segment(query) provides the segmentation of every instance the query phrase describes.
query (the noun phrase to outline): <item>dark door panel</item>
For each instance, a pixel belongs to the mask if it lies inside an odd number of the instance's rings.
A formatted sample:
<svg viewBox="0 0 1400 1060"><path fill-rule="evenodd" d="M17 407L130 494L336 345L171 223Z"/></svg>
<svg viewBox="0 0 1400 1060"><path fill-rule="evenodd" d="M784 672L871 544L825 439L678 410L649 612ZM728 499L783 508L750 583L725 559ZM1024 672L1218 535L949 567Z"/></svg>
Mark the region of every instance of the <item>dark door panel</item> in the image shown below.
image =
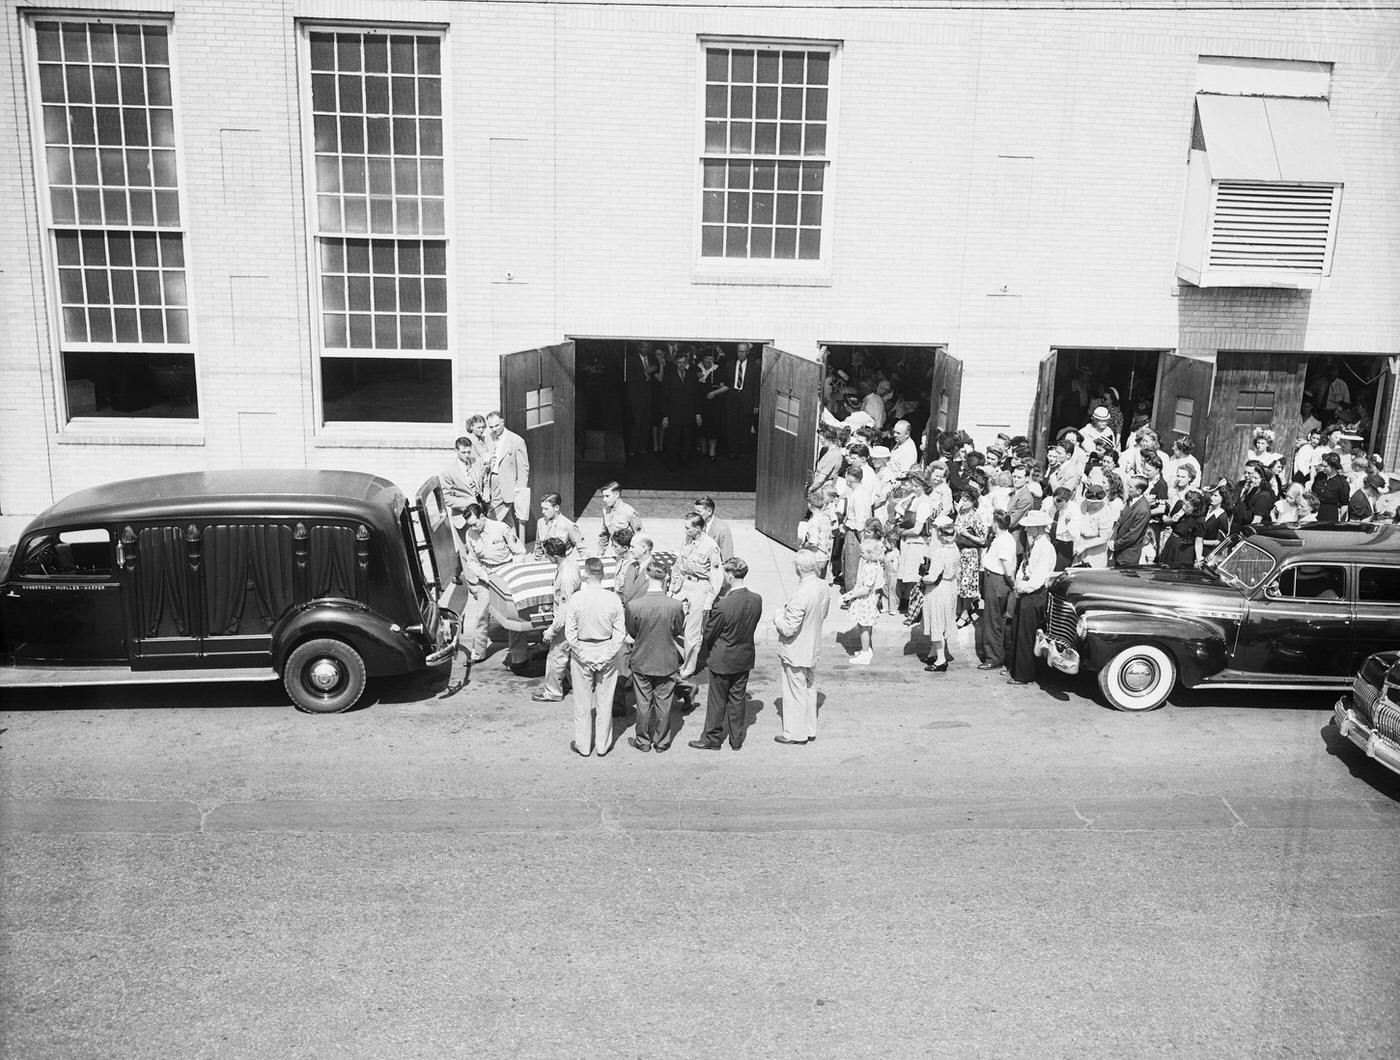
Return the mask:
<svg viewBox="0 0 1400 1060"><path fill-rule="evenodd" d="M1233 668L1272 677L1345 677L1352 673L1353 619L1344 566L1332 564L1301 564L1286 568L1273 577L1263 593L1251 601L1239 634Z"/></svg>
<svg viewBox="0 0 1400 1060"><path fill-rule="evenodd" d="M568 341L560 344L504 355L501 361L501 410L508 429L524 439L530 460L530 485L533 499L549 492L557 492L567 501L574 496L574 466L575 344ZM533 534L535 520L527 518L523 529L527 536Z"/></svg>
<svg viewBox="0 0 1400 1060"><path fill-rule="evenodd" d="M0 617L12 660L22 663L55 660L73 663L126 661L127 655L121 587L117 579L113 541L107 529L79 528L38 534L22 543L0 600Z"/></svg>
<svg viewBox="0 0 1400 1060"><path fill-rule="evenodd" d="M763 357L761 402L757 426L758 446L756 509L756 529L790 548L797 548L797 529L806 509L806 485L814 465L823 365L820 360L809 360L765 345Z"/></svg>
<svg viewBox="0 0 1400 1060"><path fill-rule="evenodd" d="M1354 648L1350 668L1355 672L1369 656L1379 652L1400 649L1400 566L1363 566L1358 568L1358 587L1354 618Z"/></svg>

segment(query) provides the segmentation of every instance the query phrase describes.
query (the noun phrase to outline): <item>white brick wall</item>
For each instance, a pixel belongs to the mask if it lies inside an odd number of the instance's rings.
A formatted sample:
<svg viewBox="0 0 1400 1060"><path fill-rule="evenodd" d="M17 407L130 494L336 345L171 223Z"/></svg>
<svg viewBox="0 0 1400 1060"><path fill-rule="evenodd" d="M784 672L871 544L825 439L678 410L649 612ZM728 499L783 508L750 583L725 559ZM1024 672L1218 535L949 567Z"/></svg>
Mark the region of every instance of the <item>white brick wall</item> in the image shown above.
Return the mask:
<svg viewBox="0 0 1400 1060"><path fill-rule="evenodd" d="M412 487L443 459L421 432L403 447L386 446L384 432L351 447L316 436L294 30L296 17L401 18L448 25L453 294L460 412L495 407L499 354L572 336L766 337L807 352L821 341L943 343L965 363L961 421L977 434L1025 426L1039 361L1054 345L1164 348L1207 357L1216 349L1295 348L1318 352L1400 352L1400 148L1399 13L1364 6L1211 10L876 9L400 3L176 1L173 5L193 313L198 341L202 432L178 440L158 431L130 445L120 424L98 439L58 426L25 103L19 77L0 83L0 132L15 149L0 154L0 289L0 511L31 512L79 486L152 470L270 463L366 467ZM1197 55L1203 53L1305 58L1335 63L1331 107L1347 179L1332 282L1324 292L1179 292L1173 278ZM830 286L715 285L693 282L698 34L834 39L843 42ZM19 68L19 2L6 0L3 52Z"/></svg>

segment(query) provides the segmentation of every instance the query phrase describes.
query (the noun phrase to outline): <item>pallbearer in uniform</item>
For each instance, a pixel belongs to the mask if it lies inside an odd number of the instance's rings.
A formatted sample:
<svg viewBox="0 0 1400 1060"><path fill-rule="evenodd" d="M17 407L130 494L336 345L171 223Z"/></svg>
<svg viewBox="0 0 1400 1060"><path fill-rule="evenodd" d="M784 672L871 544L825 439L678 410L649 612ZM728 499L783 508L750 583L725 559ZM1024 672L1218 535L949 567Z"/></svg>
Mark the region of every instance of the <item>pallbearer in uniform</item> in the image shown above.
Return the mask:
<svg viewBox="0 0 1400 1060"><path fill-rule="evenodd" d="M685 681L694 675L697 669L706 612L723 587L722 559L717 543L704 532L705 522L700 515L693 513L686 517L686 537L672 571L670 591L687 606L685 633L685 655L680 674L681 680Z"/></svg>
<svg viewBox="0 0 1400 1060"><path fill-rule="evenodd" d="M634 535L642 532L643 525L636 511L632 506L621 500L621 487L615 480L605 484L600 490L603 507L602 516L603 527L598 536L598 556L620 555L612 540L612 534L626 526Z"/></svg>

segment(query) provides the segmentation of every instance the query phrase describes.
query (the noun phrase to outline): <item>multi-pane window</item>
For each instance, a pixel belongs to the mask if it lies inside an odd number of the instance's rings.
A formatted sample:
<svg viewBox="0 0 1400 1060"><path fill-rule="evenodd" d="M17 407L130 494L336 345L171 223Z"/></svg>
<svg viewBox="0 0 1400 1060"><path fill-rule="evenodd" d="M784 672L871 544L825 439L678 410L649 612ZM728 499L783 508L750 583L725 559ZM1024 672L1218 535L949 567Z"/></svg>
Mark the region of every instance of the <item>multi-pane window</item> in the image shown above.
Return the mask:
<svg viewBox="0 0 1400 1060"><path fill-rule="evenodd" d="M1274 392L1265 390L1239 390L1236 401L1236 426L1258 426L1271 424L1274 419Z"/></svg>
<svg viewBox="0 0 1400 1060"><path fill-rule="evenodd" d="M310 147L314 176L313 201L322 357L322 421L387 420L448 423L452 418L444 167L443 75L440 37L434 34L312 29L307 36L309 55Z"/></svg>
<svg viewBox="0 0 1400 1060"><path fill-rule="evenodd" d="M554 422L554 391L552 386L534 390L527 391L525 395L526 429L528 430L549 425Z"/></svg>
<svg viewBox="0 0 1400 1060"><path fill-rule="evenodd" d="M817 260L822 256L823 227L830 162L829 123L832 59L830 47L705 45L705 108L702 164L701 258Z"/></svg>
<svg viewBox="0 0 1400 1060"><path fill-rule="evenodd" d="M1173 414L1173 433L1188 436L1192 433L1195 400L1189 397L1177 397Z"/></svg>
<svg viewBox="0 0 1400 1060"><path fill-rule="evenodd" d="M67 416L196 417L198 408L191 334L182 206L179 186L168 24L37 18L32 24L47 231L53 264Z"/></svg>
<svg viewBox="0 0 1400 1060"><path fill-rule="evenodd" d="M774 419L774 427L778 430L795 436L799 433L801 410L801 402L792 391L778 390L776 397Z"/></svg>

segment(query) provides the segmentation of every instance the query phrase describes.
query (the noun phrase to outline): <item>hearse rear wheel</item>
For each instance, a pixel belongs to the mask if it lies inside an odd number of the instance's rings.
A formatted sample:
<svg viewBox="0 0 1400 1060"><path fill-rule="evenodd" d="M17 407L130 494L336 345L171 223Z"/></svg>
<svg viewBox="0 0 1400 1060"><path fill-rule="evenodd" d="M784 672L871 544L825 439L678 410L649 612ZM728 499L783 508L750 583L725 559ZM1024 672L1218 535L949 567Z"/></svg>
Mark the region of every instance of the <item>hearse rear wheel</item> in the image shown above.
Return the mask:
<svg viewBox="0 0 1400 1060"><path fill-rule="evenodd" d="M320 638L301 643L290 655L284 669L284 687L299 710L315 713L336 713L348 710L356 703L364 691L366 680L365 666L358 652L342 641L329 638Z"/></svg>
<svg viewBox="0 0 1400 1060"><path fill-rule="evenodd" d="M1099 687L1109 705L1120 711L1139 712L1155 709L1164 703L1176 683L1177 669L1173 658L1161 648L1148 644L1123 649L1098 674Z"/></svg>

